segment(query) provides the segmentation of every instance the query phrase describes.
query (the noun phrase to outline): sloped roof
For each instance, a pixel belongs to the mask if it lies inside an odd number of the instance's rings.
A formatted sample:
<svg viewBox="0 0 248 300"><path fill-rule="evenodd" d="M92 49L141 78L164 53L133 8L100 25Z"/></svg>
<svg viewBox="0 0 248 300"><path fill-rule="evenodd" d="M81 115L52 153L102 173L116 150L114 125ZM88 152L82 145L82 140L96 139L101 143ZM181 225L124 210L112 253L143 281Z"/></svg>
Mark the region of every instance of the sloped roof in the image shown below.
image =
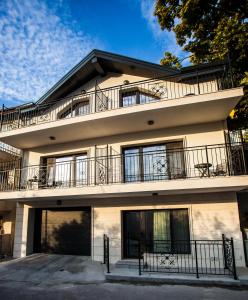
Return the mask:
<svg viewBox="0 0 248 300"><path fill-rule="evenodd" d="M181 72L176 69L145 61L121 55L94 49L96 50L92 51L63 77L50 89L37 101L37 104L49 102L50 99L57 99L65 97L66 95L93 78L98 75L103 75L109 72L122 73L130 74L139 76L146 76L151 78L156 77L179 74Z"/></svg>

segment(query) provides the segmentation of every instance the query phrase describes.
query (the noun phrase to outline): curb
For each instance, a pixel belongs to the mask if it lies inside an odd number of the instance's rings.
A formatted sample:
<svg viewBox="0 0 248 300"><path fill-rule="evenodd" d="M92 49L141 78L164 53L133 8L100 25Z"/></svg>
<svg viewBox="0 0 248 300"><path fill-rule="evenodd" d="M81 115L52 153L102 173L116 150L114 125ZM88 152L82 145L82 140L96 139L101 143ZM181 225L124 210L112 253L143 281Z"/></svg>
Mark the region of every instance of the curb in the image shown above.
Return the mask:
<svg viewBox="0 0 248 300"><path fill-rule="evenodd" d="M159 277L143 275L139 276L125 275L121 275L109 274L105 273L105 275L106 281L111 282L119 282L138 283L142 283L163 284L186 285L194 285L217 286L240 287L247 287L248 289L248 281L246 280L235 280L230 278L222 279L224 280L219 279L203 278L196 279L198 278L190 278L168 277Z"/></svg>

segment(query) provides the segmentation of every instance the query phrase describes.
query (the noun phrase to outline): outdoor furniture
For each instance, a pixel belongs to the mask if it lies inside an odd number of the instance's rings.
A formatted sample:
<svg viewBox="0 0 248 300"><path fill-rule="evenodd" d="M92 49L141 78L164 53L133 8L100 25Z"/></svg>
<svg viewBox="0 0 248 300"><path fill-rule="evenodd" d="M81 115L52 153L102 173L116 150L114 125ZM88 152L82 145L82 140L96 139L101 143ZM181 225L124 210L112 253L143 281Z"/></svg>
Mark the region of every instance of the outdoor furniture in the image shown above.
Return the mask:
<svg viewBox="0 0 248 300"><path fill-rule="evenodd" d="M196 164L194 167L199 171L201 179L203 177L208 177L209 175L209 168L213 165L210 163L198 163L200 164Z"/></svg>
<svg viewBox="0 0 248 300"><path fill-rule="evenodd" d="M227 173L227 165L226 161L221 162L223 163L217 164L215 170L211 173L215 176L225 176Z"/></svg>
<svg viewBox="0 0 248 300"><path fill-rule="evenodd" d="M27 189L32 189L33 188L35 183L39 183L38 177L37 176L33 176L33 178L29 179L28 178L27 185Z"/></svg>

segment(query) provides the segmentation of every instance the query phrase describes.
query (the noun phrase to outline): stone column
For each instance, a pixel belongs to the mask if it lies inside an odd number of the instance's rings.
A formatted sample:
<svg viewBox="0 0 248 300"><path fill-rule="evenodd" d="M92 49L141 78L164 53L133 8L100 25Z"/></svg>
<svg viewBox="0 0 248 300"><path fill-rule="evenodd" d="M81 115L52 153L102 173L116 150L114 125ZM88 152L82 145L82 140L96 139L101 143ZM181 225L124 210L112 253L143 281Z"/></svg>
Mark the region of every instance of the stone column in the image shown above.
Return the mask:
<svg viewBox="0 0 248 300"><path fill-rule="evenodd" d="M13 257L16 258L24 257L26 256L27 244L27 240L28 220L29 206L26 205L18 202L17 201L16 212L15 233L14 242Z"/></svg>

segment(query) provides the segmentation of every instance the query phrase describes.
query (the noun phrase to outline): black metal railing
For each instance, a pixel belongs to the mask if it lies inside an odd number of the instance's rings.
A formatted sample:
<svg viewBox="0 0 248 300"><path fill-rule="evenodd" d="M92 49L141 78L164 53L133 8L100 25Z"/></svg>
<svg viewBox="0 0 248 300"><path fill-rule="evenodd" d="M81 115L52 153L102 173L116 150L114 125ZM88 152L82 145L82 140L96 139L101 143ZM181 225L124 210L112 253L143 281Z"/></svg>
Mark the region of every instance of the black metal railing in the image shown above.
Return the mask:
<svg viewBox="0 0 248 300"><path fill-rule="evenodd" d="M146 152L142 154L125 154L80 159L54 163L53 164L30 166L0 171L0 190L4 191L17 190L26 190L50 188L61 188L84 187L94 185L100 185L120 183L128 183L173 180L177 179L198 178L228 176L244 175L247 174L247 164L244 154L243 144L236 144L232 145L224 144L219 145L214 145L184 148L169 150Z"/></svg>
<svg viewBox="0 0 248 300"><path fill-rule="evenodd" d="M234 87L232 79L229 72L224 69L220 69L214 72L210 70L207 74L200 74L195 72L190 74L167 76L167 77L152 79L129 83L127 80L125 84L107 88L101 88L97 83L91 91L87 92L84 90L79 94L61 99L52 100L48 103L44 104L34 104L28 107L22 107L10 109L2 108L0 119L0 131L10 131L16 129L59 120L69 118L126 107L130 106L186 97L211 93Z"/></svg>
<svg viewBox="0 0 248 300"><path fill-rule="evenodd" d="M139 264L138 262L139 270L138 270L140 276L143 273L152 273L156 272L161 273L174 273L193 274L198 278L202 275L214 275L233 276L234 280L238 278L237 276L235 258L233 239L228 239L223 235L221 240L189 240L173 241L173 248L172 245L172 241L167 240L137 241L137 245L139 253Z"/></svg>
<svg viewBox="0 0 248 300"><path fill-rule="evenodd" d="M109 238L105 233L103 236L103 264L105 264L106 265L107 273L110 273L110 254L109 250L110 252L109 245Z"/></svg>
<svg viewBox="0 0 248 300"><path fill-rule="evenodd" d="M247 268L248 266L248 239L246 238L243 239L244 251L246 264Z"/></svg>

